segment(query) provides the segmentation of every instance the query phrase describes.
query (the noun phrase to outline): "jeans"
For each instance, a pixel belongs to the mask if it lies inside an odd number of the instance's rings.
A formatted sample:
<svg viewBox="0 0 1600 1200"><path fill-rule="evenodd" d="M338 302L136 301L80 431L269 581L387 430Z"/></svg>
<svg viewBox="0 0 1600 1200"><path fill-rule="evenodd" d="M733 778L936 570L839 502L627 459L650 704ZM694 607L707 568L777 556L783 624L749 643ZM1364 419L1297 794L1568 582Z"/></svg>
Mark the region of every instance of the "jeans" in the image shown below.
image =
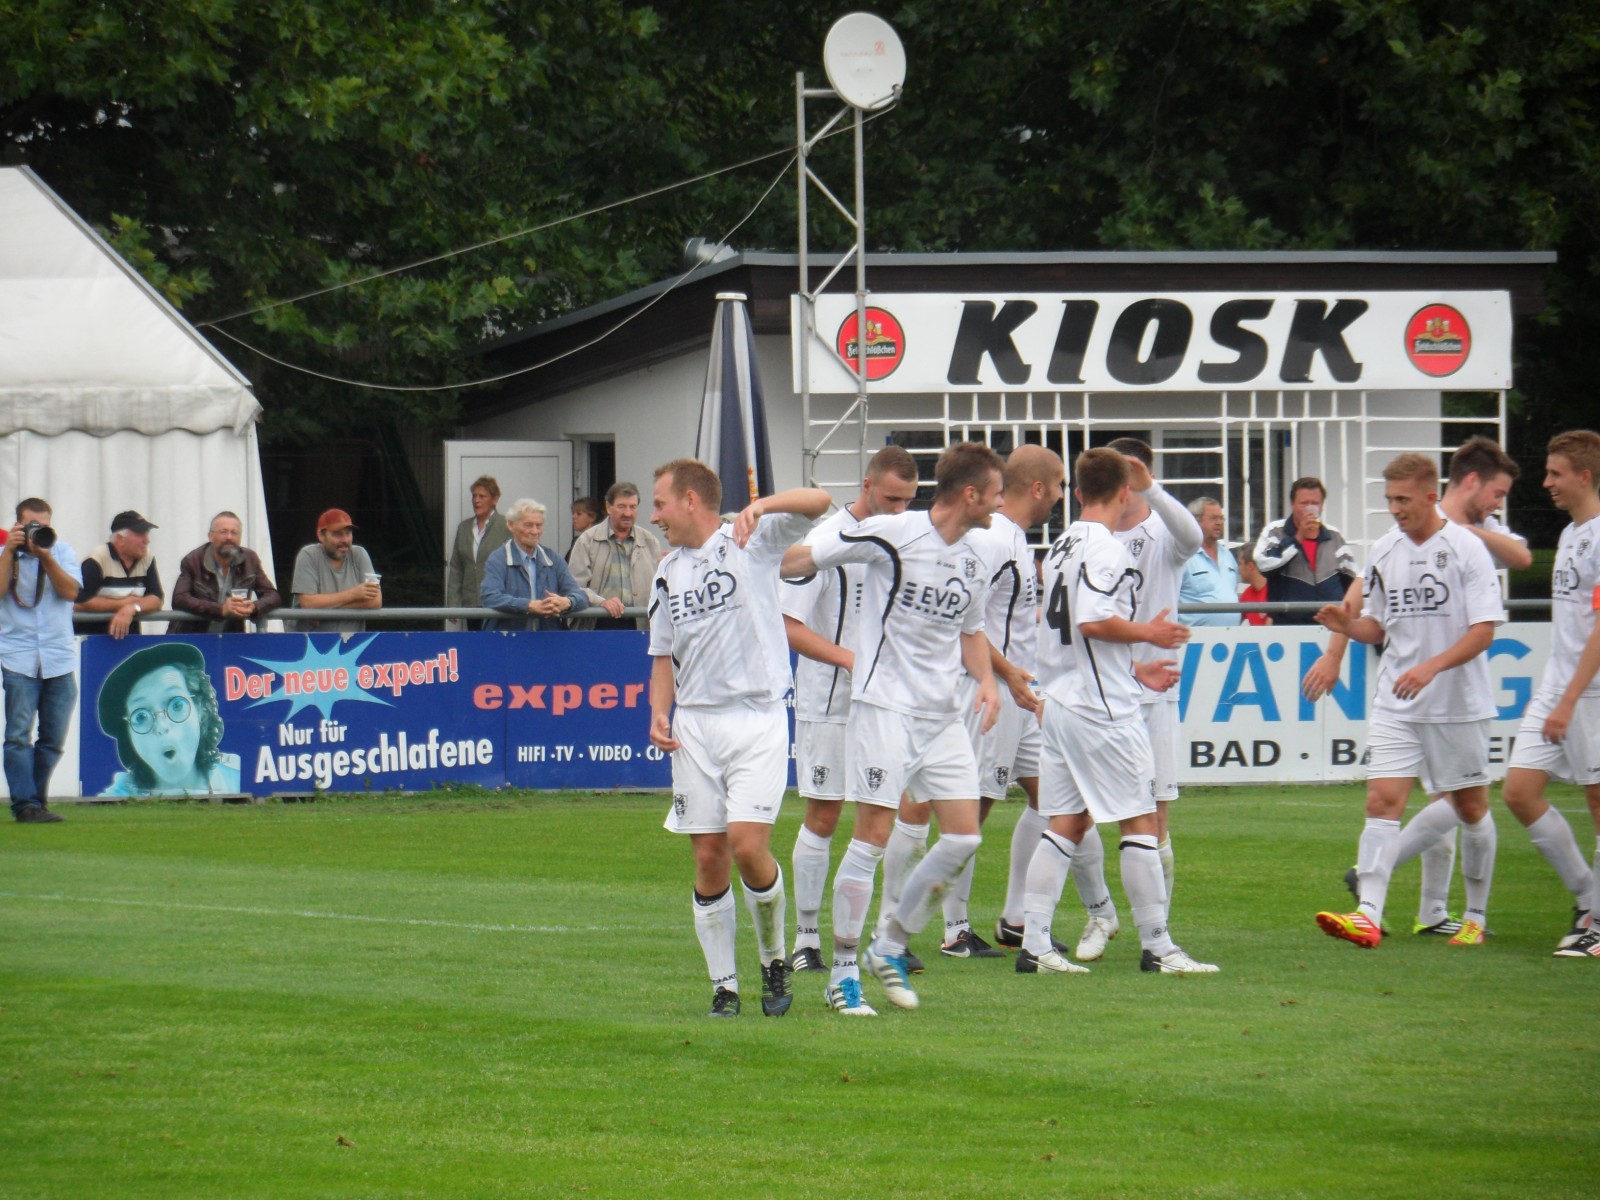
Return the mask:
<svg viewBox="0 0 1600 1200"><path fill-rule="evenodd" d="M72 673L44 679L0 669L4 693L5 727L3 762L13 815L28 805L46 803L50 777L62 754L77 697L76 679ZM38 740L30 744L36 716L38 721Z"/></svg>

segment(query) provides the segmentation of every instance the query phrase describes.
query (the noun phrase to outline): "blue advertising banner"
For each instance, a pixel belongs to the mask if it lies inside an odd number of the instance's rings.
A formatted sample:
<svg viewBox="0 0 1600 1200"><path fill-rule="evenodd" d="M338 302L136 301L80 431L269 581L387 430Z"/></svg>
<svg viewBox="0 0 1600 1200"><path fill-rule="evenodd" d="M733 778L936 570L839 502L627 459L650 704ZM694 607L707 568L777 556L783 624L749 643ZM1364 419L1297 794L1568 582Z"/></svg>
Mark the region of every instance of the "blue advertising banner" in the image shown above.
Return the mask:
<svg viewBox="0 0 1600 1200"><path fill-rule="evenodd" d="M312 791L423 790L451 782L532 788L670 788L670 763L649 742L647 638L638 631L581 633L416 633L216 635L85 639L82 647L80 763L84 795L307 794Z"/></svg>

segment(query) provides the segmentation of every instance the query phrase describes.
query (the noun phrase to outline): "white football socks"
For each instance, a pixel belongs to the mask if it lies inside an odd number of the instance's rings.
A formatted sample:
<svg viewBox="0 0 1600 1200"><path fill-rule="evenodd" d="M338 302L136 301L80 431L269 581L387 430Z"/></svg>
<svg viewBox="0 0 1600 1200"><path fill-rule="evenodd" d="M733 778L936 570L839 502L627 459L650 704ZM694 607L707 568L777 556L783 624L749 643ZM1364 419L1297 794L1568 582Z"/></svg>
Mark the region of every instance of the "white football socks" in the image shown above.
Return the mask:
<svg viewBox="0 0 1600 1200"><path fill-rule="evenodd" d="M1091 824L1076 850L1073 857L1070 876L1082 903L1089 914L1109 919L1116 914L1104 873L1104 847L1098 827Z"/></svg>
<svg viewBox="0 0 1600 1200"><path fill-rule="evenodd" d="M885 854L883 848L852 838L836 872L833 893L833 921L834 947L830 984L845 978L858 978L858 953L860 940L871 903L878 864Z"/></svg>
<svg viewBox="0 0 1600 1200"><path fill-rule="evenodd" d="M792 856L792 862L797 924L795 950L805 947L820 948L820 914L830 861L831 838L824 838L802 824L797 835Z"/></svg>
<svg viewBox="0 0 1600 1200"><path fill-rule="evenodd" d="M1077 847L1071 841L1046 828L1039 839L1027 873L1023 949L1035 955L1041 955L1051 950L1051 927Z"/></svg>
<svg viewBox="0 0 1600 1200"><path fill-rule="evenodd" d="M1025 806L1015 825L1011 841L1007 886L1002 915L1004 923L1014 926L1025 924L1024 907L1030 863L1049 822L1034 808Z"/></svg>
<svg viewBox="0 0 1600 1200"><path fill-rule="evenodd" d="M981 835L942 834L905 880L898 903L894 907L883 935L887 954L904 953L906 935L915 935L925 927L937 895L952 883L976 853L982 841Z"/></svg>
<svg viewBox="0 0 1600 1200"><path fill-rule="evenodd" d="M723 987L738 993L735 947L736 913L731 886L714 897L704 897L693 891L693 914L696 934L702 948L711 981L715 987Z"/></svg>
<svg viewBox="0 0 1600 1200"><path fill-rule="evenodd" d="M1487 903L1489 896L1497 848L1497 835L1492 813L1487 812L1476 824L1462 823L1461 864L1465 894L1465 918L1485 925Z"/></svg>
<svg viewBox="0 0 1600 1200"><path fill-rule="evenodd" d="M1129 834L1122 837L1120 845L1120 861L1123 884L1128 896L1133 920L1138 929L1142 948L1161 958L1176 949L1167 927L1165 885L1154 835Z"/></svg>
<svg viewBox="0 0 1600 1200"><path fill-rule="evenodd" d="M969 903L975 869L976 855L969 858L943 897L942 908L945 929L943 941L947 944L952 942L964 931L970 928L969 915Z"/></svg>
<svg viewBox="0 0 1600 1200"><path fill-rule="evenodd" d="M1400 821L1368 817L1358 844L1357 868L1360 900L1357 909L1366 914L1381 930L1388 887L1393 868L1393 849L1400 833Z"/></svg>
<svg viewBox="0 0 1600 1200"><path fill-rule="evenodd" d="M1542 816L1527 827L1527 832L1534 846L1558 874L1564 884L1574 897L1574 903L1581 908L1589 907L1590 892L1593 884L1593 873L1589 864L1584 861L1569 824L1562 813L1552 805Z"/></svg>
<svg viewBox="0 0 1600 1200"><path fill-rule="evenodd" d="M1160 840L1156 847L1161 865L1166 892L1166 912L1169 920L1175 877L1175 858L1169 833L1167 837Z"/></svg>
<svg viewBox="0 0 1600 1200"><path fill-rule="evenodd" d="M907 878L926 853L930 826L906 824L897 817L887 844L882 851L884 884L874 935L882 935L886 930L888 919L898 901Z"/></svg>
<svg viewBox="0 0 1600 1200"><path fill-rule="evenodd" d="M1402 829L1395 843L1391 872L1414 857L1421 856L1421 886L1417 921L1424 926L1436 924L1448 917L1448 897L1456 853L1455 831L1460 822L1454 806L1441 796L1423 807Z"/></svg>
<svg viewBox="0 0 1600 1200"><path fill-rule="evenodd" d="M755 928L760 961L763 965L785 957L786 903L783 877L779 866L773 882L765 889L757 892L740 879L746 907L751 916Z"/></svg>

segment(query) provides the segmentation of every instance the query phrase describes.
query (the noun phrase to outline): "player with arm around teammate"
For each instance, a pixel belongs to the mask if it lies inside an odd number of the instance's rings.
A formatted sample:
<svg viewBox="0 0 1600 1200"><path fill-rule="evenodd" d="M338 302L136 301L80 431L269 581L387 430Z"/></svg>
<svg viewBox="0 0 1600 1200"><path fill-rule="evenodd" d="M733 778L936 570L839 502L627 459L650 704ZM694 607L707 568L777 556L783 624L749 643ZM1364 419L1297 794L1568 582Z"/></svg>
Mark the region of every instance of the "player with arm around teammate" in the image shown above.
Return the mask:
<svg viewBox="0 0 1600 1200"><path fill-rule="evenodd" d="M781 601L789 648L799 656L795 674L796 760L798 790L805 803L805 814L791 855L797 929L791 963L793 972L827 971L820 936L820 912L830 866L831 840L844 803L846 770L846 725L850 709L851 675L860 607L862 566L848 562L800 579L785 580ZM904 512L917 493L917 463L905 449L891 444L872 456L858 498L818 523L808 535L808 542L856 527L868 517Z"/></svg>
<svg viewBox="0 0 1600 1200"><path fill-rule="evenodd" d="M720 519L721 484L713 470L694 459L679 459L657 470L653 495L654 519L673 549L657 567L649 603L651 742L672 755L673 799L665 828L690 836L695 864L693 919L714 988L711 1016L737 1016L740 1007L735 948L736 917L729 868L737 867L746 903L755 925L762 970L762 1013L779 1017L791 1006L790 970L785 951L785 903L781 870L769 847L787 777L788 735L784 698L789 688L789 662L779 601L778 564L785 548L803 536L831 502L821 489L794 489L754 501L726 525Z"/></svg>
<svg viewBox="0 0 1600 1200"><path fill-rule="evenodd" d="M1121 875L1142 946L1141 971L1181 975L1216 973L1217 966L1194 960L1174 943L1168 929L1165 881L1157 851L1155 773L1149 731L1139 711L1145 682L1168 688L1176 678L1172 659L1135 660L1131 648L1139 642L1170 650L1189 638L1189 630L1161 611L1150 622L1134 622L1142 577L1114 529L1124 510L1132 474L1128 460L1111 448L1084 451L1074 464L1073 483L1083 511L1052 546L1045 561L1045 629L1041 631L1038 656L1039 680L1045 697L1039 809L1048 822L1028 866L1023 944L1015 963L1018 974L1086 973L1052 946L1051 923L1076 851L1093 823L1114 821L1120 826Z"/></svg>
<svg viewBox="0 0 1600 1200"><path fill-rule="evenodd" d="M833 897L834 951L826 999L835 1012L856 1016L876 1015L861 997L858 952L877 870L902 792L933 803L942 836L908 877L885 931L868 949L864 960L895 1006L917 1008L905 957L907 938L923 929L937 898L953 881L980 845L977 764L962 724L963 706L955 685L962 666L977 680L975 705L984 710L986 727L996 718L998 701L983 630L984 559L967 534L975 527L986 527L1000 498L1002 462L987 446L964 442L946 449L935 466L936 490L931 510L870 518L855 528L790 549L783 561L784 577L805 575L846 562L864 563L863 592L848 731L846 798L856 805L853 838L836 871Z"/></svg>
<svg viewBox="0 0 1600 1200"><path fill-rule="evenodd" d="M1407 453L1392 460L1384 470L1386 500L1397 525L1373 546L1360 617L1352 619L1347 603L1325 605L1315 616L1319 624L1368 645L1386 640L1369 721L1366 822L1358 846L1357 871L1359 903L1355 913L1318 912L1317 923L1328 934L1371 949L1381 942L1383 911L1403 813L1415 780L1425 778L1447 795L1463 823L1463 872L1467 895L1465 918L1450 945L1481 945L1496 847L1494 824L1488 808L1488 727L1494 711L1486 652L1504 614L1489 552L1477 537L1442 517L1437 507L1438 470L1431 457Z"/></svg>

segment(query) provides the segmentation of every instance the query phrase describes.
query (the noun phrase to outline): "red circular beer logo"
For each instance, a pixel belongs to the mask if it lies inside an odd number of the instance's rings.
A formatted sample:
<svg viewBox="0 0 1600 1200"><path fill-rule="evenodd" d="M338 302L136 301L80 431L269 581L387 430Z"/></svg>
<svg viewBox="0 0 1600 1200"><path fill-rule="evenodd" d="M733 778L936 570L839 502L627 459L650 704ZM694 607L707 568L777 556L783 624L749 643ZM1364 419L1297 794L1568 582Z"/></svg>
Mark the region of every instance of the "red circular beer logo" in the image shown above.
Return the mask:
<svg viewBox="0 0 1600 1200"><path fill-rule="evenodd" d="M892 314L880 308L868 307L866 311L866 376L869 381L885 378L899 366L905 354L905 339L902 326ZM836 339L836 351L852 373L857 371L859 363L858 316L853 311L840 326Z"/></svg>
<svg viewBox="0 0 1600 1200"><path fill-rule="evenodd" d="M1410 319L1405 332L1405 349L1410 361L1424 374L1434 377L1444 377L1453 374L1466 362L1471 350L1471 334L1467 321L1456 308L1443 304L1432 304L1421 309Z"/></svg>

